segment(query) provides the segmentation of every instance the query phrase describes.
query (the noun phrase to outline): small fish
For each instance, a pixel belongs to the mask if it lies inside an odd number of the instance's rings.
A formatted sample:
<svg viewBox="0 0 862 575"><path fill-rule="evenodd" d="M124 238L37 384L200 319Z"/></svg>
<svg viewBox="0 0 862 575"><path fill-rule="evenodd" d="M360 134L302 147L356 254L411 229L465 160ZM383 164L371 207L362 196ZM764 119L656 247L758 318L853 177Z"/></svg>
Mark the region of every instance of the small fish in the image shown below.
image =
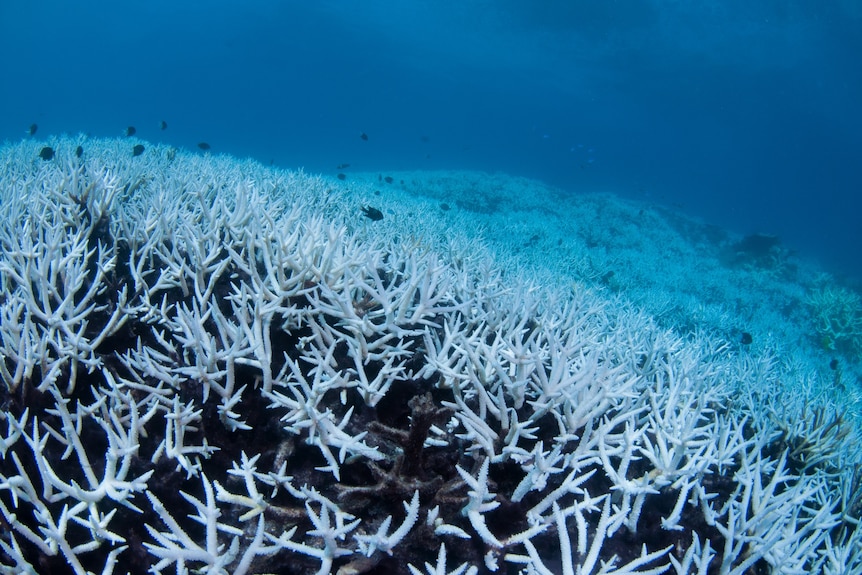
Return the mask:
<svg viewBox="0 0 862 575"><path fill-rule="evenodd" d="M136 133L136 128L133 126L128 126L125 130L125 136L128 137L134 136Z"/></svg>
<svg viewBox="0 0 862 575"><path fill-rule="evenodd" d="M212 147L206 142L198 142L197 147L201 150L205 151L209 151Z"/></svg>
<svg viewBox="0 0 862 575"><path fill-rule="evenodd" d="M384 180L387 184L391 184L393 182L393 178L390 176L386 176L384 179Z"/></svg>
<svg viewBox="0 0 862 575"><path fill-rule="evenodd" d="M28 136L34 136L38 129L38 125L36 123L32 123L27 131Z"/></svg>
<svg viewBox="0 0 862 575"><path fill-rule="evenodd" d="M344 181L342 180L346 180L346 174L342 173L338 173L337 176L338 179Z"/></svg>
<svg viewBox="0 0 862 575"><path fill-rule="evenodd" d="M167 129L168 125L166 121L162 120L161 119L160 125L160 129L164 131L165 130Z"/></svg>
<svg viewBox="0 0 862 575"><path fill-rule="evenodd" d="M363 215L373 221L379 221L383 219L383 213L378 209L370 206L366 206L361 208Z"/></svg>
<svg viewBox="0 0 862 575"><path fill-rule="evenodd" d="M351 164L347 163L341 163L343 164L339 164L336 168L340 170L343 169L349 168Z"/></svg>
<svg viewBox="0 0 862 575"><path fill-rule="evenodd" d="M49 146L45 146L40 151L39 155L41 159L47 161L53 159L55 155L55 152L53 148Z"/></svg>
<svg viewBox="0 0 862 575"><path fill-rule="evenodd" d="M145 150L145 149L144 145L140 144L138 144L133 147L133 157L139 156L142 155Z"/></svg>
<svg viewBox="0 0 862 575"><path fill-rule="evenodd" d="M81 158L83 155L83 148L80 144L76 147L75 154L77 158Z"/></svg>
<svg viewBox="0 0 862 575"><path fill-rule="evenodd" d="M363 132L360 134L360 138L364 141L368 141L369 137L368 136L365 132Z"/></svg>
<svg viewBox="0 0 862 575"><path fill-rule="evenodd" d="M740 343L744 345L748 345L752 344L753 340L753 336L748 332L742 331L740 337Z"/></svg>

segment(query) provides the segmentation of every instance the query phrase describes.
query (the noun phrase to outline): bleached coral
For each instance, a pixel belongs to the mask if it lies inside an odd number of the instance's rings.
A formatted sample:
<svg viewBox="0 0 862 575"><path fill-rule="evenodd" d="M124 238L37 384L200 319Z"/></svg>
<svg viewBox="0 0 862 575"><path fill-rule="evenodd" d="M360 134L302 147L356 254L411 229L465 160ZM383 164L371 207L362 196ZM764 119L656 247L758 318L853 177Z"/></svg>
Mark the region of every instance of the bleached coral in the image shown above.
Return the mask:
<svg viewBox="0 0 862 575"><path fill-rule="evenodd" d="M92 141L86 162L74 157L70 140L59 141L57 159L44 163L31 143L3 148L0 198L7 214L0 225L0 376L4 382L0 451L0 573L38 572L61 567L76 574L139 571L143 560L151 573L422 573L472 573L505 570L527 573L739 573L755 568L777 573L840 572L842 562L859 565L859 496L851 475L826 465L831 453L850 466L859 460L846 452L857 434L816 417L777 427L777 407L736 398L739 387L765 384L723 344L700 337L685 340L656 328L645 315L590 294L537 287L464 250L448 260L412 241L387 239L360 225L358 208L320 177L274 171L224 158L188 157L154 145L145 157L132 157L123 143Z"/></svg>

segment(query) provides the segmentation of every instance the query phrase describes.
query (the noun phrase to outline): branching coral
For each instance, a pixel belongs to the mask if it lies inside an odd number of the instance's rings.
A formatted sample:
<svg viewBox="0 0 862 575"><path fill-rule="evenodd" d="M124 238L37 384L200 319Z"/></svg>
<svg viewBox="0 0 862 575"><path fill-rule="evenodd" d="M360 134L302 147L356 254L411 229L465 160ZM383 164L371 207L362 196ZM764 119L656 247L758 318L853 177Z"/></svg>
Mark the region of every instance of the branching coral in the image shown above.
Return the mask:
<svg viewBox="0 0 862 575"><path fill-rule="evenodd" d="M845 557L858 562L854 496L843 475L808 472L794 448L815 449L801 441L776 454L770 427L750 425L745 406L732 406L723 378L741 371L721 347L705 341L686 342L654 328L631 309L611 310L594 296L537 291L522 279L502 276L493 265L450 265L431 252L415 253L405 244L351 234L342 223L337 198L322 206L323 181L216 158L187 158L154 148L146 160L118 154L114 143L104 141L83 165L62 150L54 162L26 162L29 144L5 149L2 200L12 217L1 222L0 376L4 382L0 451L0 572L137 573L422 573L609 573L743 573L756 568L789 573L823 571ZM824 420L817 419L787 436L815 440ZM828 450L840 450L846 436L825 425Z"/></svg>

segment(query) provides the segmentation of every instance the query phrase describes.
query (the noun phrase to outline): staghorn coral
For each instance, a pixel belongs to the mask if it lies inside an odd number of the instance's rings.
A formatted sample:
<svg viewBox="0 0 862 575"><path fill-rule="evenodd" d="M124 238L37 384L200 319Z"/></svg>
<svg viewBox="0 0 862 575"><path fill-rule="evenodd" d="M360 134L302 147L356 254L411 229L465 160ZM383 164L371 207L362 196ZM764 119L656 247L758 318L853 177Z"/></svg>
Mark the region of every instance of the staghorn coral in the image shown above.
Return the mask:
<svg viewBox="0 0 862 575"><path fill-rule="evenodd" d="M53 163L33 162L35 142L4 148L1 194L7 216L0 226L0 339L3 409L0 415L0 573L422 573L477 572L573 573L839 572L862 565L854 494L845 475L816 472L820 465L799 466L788 449L775 453L774 429L754 410L731 400L728 380L759 381L720 345L706 340L682 341L628 308L617 309L589 294L539 290L463 252L455 266L429 250L419 253L409 245L349 230L342 224L350 209L319 179L219 158L187 157L153 145L146 159L127 156L115 142L92 142L86 163L71 157L64 139ZM842 431L816 454L820 461L850 439ZM815 437L804 421L793 429L793 437Z"/></svg>

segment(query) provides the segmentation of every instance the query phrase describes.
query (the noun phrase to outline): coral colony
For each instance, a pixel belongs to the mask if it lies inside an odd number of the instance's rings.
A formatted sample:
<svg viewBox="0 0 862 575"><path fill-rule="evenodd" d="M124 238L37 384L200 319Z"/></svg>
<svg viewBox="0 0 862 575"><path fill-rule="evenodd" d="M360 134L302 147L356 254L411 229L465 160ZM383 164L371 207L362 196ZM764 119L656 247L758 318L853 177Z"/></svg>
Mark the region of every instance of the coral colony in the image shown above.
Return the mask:
<svg viewBox="0 0 862 575"><path fill-rule="evenodd" d="M55 139L51 160L42 159L35 140L1 150L0 373L0 569L3 573L408 574L514 573L533 574L849 574L862 572L862 539L858 433L836 409L770 393L771 363L753 360L698 334L684 339L657 328L644 314L581 290L534 286L465 249L445 255L409 237L384 234L337 190L345 184L222 157L191 155L153 144L137 156L128 141L88 141L82 158L73 139Z"/></svg>

